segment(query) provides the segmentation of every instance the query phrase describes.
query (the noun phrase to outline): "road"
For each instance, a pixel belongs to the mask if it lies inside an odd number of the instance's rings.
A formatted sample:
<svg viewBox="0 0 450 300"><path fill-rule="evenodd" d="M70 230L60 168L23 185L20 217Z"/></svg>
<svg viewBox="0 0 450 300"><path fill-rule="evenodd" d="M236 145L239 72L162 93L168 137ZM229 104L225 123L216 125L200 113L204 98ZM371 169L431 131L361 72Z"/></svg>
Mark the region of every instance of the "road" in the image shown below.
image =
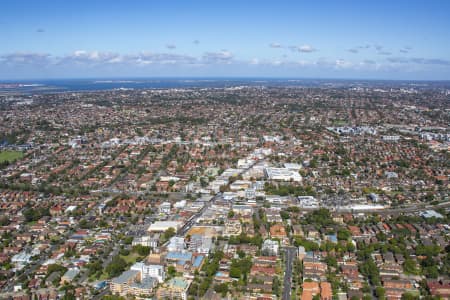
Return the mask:
<svg viewBox="0 0 450 300"><path fill-rule="evenodd" d="M440 208L446 208L450 207L450 202L444 202L434 205L426 205L422 204L412 205L396 208L390 208L375 210L361 210L341 209L343 208L337 210L336 208L324 206L325 208L329 208L330 210L339 212L340 213L355 213L353 214L362 213L375 213L381 215L396 215L406 213L416 213L428 210L432 210ZM299 210L308 212L309 211L313 211L318 209L321 207L313 208L304 208L304 207Z"/></svg>
<svg viewBox="0 0 450 300"><path fill-rule="evenodd" d="M287 247L285 248L286 254L286 263L284 279L283 286L282 300L290 300L291 298L292 275L293 267L293 261L296 254L296 248L294 247Z"/></svg>
<svg viewBox="0 0 450 300"><path fill-rule="evenodd" d="M204 206L192 217L191 217L189 221L184 224L182 228L179 229L177 235L180 236L184 236L197 221L200 216L205 212L205 210L211 206L211 203L214 203L217 198L221 197L221 195L220 194L216 194L210 201L206 202Z"/></svg>
<svg viewBox="0 0 450 300"><path fill-rule="evenodd" d="M217 193L210 201L206 202L202 209L195 214L183 227L178 230L177 235L180 236L184 236L197 221L200 216L204 213L206 209L210 207L218 198L222 197L222 193ZM258 160L254 162L251 165L246 168L241 170L238 174L238 176L243 174L253 167L256 164L263 161L264 160Z"/></svg>

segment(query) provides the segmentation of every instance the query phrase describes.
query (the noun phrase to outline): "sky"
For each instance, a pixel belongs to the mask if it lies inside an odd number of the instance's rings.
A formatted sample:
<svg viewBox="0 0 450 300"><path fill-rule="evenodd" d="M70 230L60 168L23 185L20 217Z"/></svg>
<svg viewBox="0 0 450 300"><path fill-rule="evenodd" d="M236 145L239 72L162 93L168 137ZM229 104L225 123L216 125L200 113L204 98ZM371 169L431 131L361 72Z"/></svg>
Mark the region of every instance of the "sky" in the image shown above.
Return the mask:
<svg viewBox="0 0 450 300"><path fill-rule="evenodd" d="M224 1L112 0L0 0L0 79L88 78L161 77L261 77L442 80L450 80L450 0L388 0L366 1L361 0L307 1L272 1L230 0Z"/></svg>

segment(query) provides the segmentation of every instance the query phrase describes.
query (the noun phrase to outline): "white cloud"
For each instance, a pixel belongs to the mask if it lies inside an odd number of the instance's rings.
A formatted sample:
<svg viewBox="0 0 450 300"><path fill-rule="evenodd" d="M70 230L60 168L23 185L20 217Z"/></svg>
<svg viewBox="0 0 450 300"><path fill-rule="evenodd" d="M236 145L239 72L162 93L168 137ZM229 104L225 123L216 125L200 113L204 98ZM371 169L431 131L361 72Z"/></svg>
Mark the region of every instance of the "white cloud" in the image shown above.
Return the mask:
<svg viewBox="0 0 450 300"><path fill-rule="evenodd" d="M13 53L7 54L0 56L0 61L3 61L4 63L11 64L29 64L40 65L47 64L51 63L52 58L50 54L44 53L21 52L17 52Z"/></svg>
<svg viewBox="0 0 450 300"><path fill-rule="evenodd" d="M218 52L205 52L202 57L203 62L208 63L230 63L233 59L234 55L229 51L225 50L222 50Z"/></svg>
<svg viewBox="0 0 450 300"><path fill-rule="evenodd" d="M19 52L0 55L0 69L10 70L31 68L53 70L84 70L104 72L104 70L127 70L134 72L153 70L153 66L157 67L168 72L173 72L173 67L181 66L187 70L199 69L210 70L222 69L227 70L244 70L248 69L254 70L263 70L267 72L296 72L303 70L308 73L333 71L352 72L368 71L373 72L385 72L392 70L406 71L411 70L415 72L434 70L450 70L450 60L437 58L404 57L388 56L374 60L366 59L357 60L352 58L348 60L328 58L323 58L314 59L314 57L301 56L302 60L289 59L286 55L272 58L258 57L245 60L236 58L232 51L224 50L212 52L206 52L199 56L194 56L183 54L179 54L169 51L164 53L144 52L125 54L103 51L89 51L81 49L62 56L56 56L45 53ZM294 51L299 51L300 47L296 47Z"/></svg>
<svg viewBox="0 0 450 300"><path fill-rule="evenodd" d="M289 49L296 52L307 53L309 53L317 51L313 46L306 44L305 45L297 46L289 46Z"/></svg>
<svg viewBox="0 0 450 300"><path fill-rule="evenodd" d="M77 50L73 52L73 56L76 57L81 57L86 55L87 53L87 51L81 50Z"/></svg>
<svg viewBox="0 0 450 300"><path fill-rule="evenodd" d="M114 63L121 62L122 58L120 54L112 52L89 51L83 50L77 50L73 52L73 53L56 59L59 64L71 63L82 64L93 64Z"/></svg>
<svg viewBox="0 0 450 300"><path fill-rule="evenodd" d="M160 64L193 64L197 62L196 58L191 56L168 53L160 53L144 52L135 55L131 55L125 56L125 61L128 63L135 63L139 65Z"/></svg>
<svg viewBox="0 0 450 300"><path fill-rule="evenodd" d="M429 65L433 65L450 66L450 60L441 59L433 58L420 58L418 57L412 58L392 57L386 59L388 61L395 64L410 64Z"/></svg>
<svg viewBox="0 0 450 300"><path fill-rule="evenodd" d="M342 59L337 59L335 62L335 68L342 69L351 68L355 65L353 63Z"/></svg>
<svg viewBox="0 0 450 300"><path fill-rule="evenodd" d="M303 45L298 48L299 53L300 52L302 52L307 53L316 51L316 49L310 45Z"/></svg>
<svg viewBox="0 0 450 300"><path fill-rule="evenodd" d="M278 43L274 42L273 42L269 44L269 47L274 48L282 48L282 45Z"/></svg>

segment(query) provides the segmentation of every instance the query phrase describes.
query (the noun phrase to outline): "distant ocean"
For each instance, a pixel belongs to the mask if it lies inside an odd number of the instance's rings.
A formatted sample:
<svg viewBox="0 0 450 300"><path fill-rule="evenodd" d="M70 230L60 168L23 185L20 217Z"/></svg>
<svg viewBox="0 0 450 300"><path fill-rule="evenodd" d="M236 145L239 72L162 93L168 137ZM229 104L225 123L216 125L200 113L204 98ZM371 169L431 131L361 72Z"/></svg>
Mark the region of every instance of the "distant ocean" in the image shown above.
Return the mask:
<svg viewBox="0 0 450 300"><path fill-rule="evenodd" d="M254 85L281 84L287 80L267 79L263 80L251 79L239 79L235 78L231 79L222 78L218 79L206 78L197 78L193 79L185 78L155 79L133 79L127 78L125 79L78 79L44 80L36 80L0 81L0 93L47 93L91 91L98 91L120 89L156 89L179 88L193 88L230 87L244 85Z"/></svg>
<svg viewBox="0 0 450 300"><path fill-rule="evenodd" d="M190 88L217 88L243 86L295 86L312 87L316 86L337 87L357 87L372 86L422 88L450 88L450 81L444 81L433 82L423 81L399 81L332 79L282 79L260 78L155 78L141 79L126 78L124 79L66 79L56 80L18 80L0 81L0 94L26 94L49 93L93 91L99 91L121 89L131 89L135 90L144 89Z"/></svg>

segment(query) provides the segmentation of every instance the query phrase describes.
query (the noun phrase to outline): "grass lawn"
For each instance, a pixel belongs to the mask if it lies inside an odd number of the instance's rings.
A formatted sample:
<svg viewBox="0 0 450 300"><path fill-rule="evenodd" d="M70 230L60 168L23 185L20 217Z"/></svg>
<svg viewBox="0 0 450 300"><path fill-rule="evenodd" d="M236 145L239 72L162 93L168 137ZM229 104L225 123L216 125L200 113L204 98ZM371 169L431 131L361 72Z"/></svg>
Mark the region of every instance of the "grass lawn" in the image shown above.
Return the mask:
<svg viewBox="0 0 450 300"><path fill-rule="evenodd" d="M90 276L89 277L89 282L93 282L99 280L106 280L108 279L108 275L104 270L100 273L97 273L93 274Z"/></svg>
<svg viewBox="0 0 450 300"><path fill-rule="evenodd" d="M132 252L129 255L125 256L121 255L121 259L122 258L129 264L133 264L138 260L136 259L140 258L139 254Z"/></svg>
<svg viewBox="0 0 450 300"><path fill-rule="evenodd" d="M100 277L99 276L99 280L107 280L108 279L108 275L106 273L102 273Z"/></svg>
<svg viewBox="0 0 450 300"><path fill-rule="evenodd" d="M5 150L7 151L1 151L0 154L0 163L7 161L11 162L17 159L19 159L23 157L23 153L19 151Z"/></svg>
<svg viewBox="0 0 450 300"><path fill-rule="evenodd" d="M344 120L334 120L332 124L334 125L332 126L344 126L348 125L348 121Z"/></svg>
<svg viewBox="0 0 450 300"><path fill-rule="evenodd" d="M132 252L130 254L126 256L122 255L119 256L128 264L133 264L138 260L136 259L142 258L139 254ZM101 273L97 273L93 274L89 277L89 281L94 282L92 281L101 280L105 280L109 279L109 277L104 268L102 272L101 270ZM128 267L125 269L129 269Z"/></svg>

